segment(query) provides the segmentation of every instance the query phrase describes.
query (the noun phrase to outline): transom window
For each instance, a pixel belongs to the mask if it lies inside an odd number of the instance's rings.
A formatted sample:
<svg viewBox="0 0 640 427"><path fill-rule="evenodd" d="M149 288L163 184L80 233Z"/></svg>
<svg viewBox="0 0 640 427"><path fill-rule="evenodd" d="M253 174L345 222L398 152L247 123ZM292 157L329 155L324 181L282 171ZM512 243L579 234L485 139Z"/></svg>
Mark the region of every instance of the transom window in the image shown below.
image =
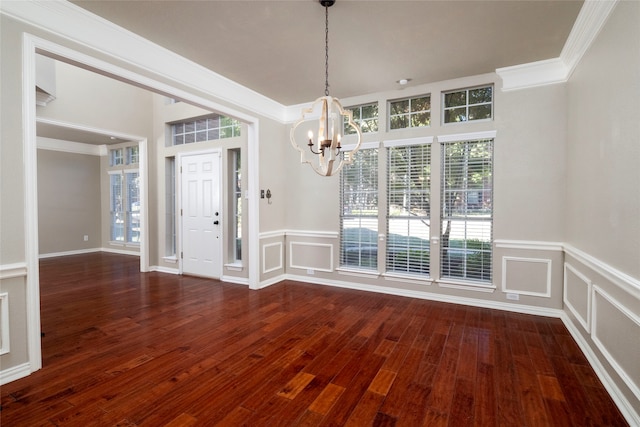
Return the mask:
<svg viewBox="0 0 640 427"><path fill-rule="evenodd" d="M239 121L231 118L219 115L212 115L207 117L171 124L172 134L172 145L179 145L241 136L241 126Z"/></svg>
<svg viewBox="0 0 640 427"><path fill-rule="evenodd" d="M116 148L118 149L113 149L109 150L109 154L110 164L111 167L123 165L124 164L123 149L124 148Z"/></svg>
<svg viewBox="0 0 640 427"><path fill-rule="evenodd" d="M378 103L374 103L363 105L346 108L352 112L354 122L358 124L363 133L370 133L378 131ZM355 134L353 127L346 125L346 119L343 128L344 135Z"/></svg>
<svg viewBox="0 0 640 427"><path fill-rule="evenodd" d="M126 150L126 163L129 165L134 165L139 163L139 146L137 145L135 146L127 147Z"/></svg>
<svg viewBox="0 0 640 427"><path fill-rule="evenodd" d="M484 87L471 88L447 92L443 92L443 123L449 123L463 122L477 120L487 120L492 118L493 92L493 86L482 86Z"/></svg>
<svg viewBox="0 0 640 427"><path fill-rule="evenodd" d="M426 95L418 97L397 100L389 102L389 129L393 130L406 128L430 126L431 114L431 108L430 95Z"/></svg>

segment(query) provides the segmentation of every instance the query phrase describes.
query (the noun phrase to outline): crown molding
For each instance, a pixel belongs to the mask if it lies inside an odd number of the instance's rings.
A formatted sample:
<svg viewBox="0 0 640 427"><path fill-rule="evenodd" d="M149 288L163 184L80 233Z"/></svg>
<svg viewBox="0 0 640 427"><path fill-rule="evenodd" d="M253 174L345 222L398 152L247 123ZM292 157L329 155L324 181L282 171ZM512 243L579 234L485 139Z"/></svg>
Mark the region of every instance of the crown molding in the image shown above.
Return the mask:
<svg viewBox="0 0 640 427"><path fill-rule="evenodd" d="M198 92L206 92L208 88L216 88L207 92L218 99L251 112L282 122L285 118L285 107L281 104L181 56L69 2L63 0L31 1L8 1L0 2L0 13L58 36L98 51L124 62L134 67L179 83Z"/></svg>
<svg viewBox="0 0 640 427"><path fill-rule="evenodd" d="M559 57L541 61L496 69L496 73L503 79L502 91L507 91L523 89L546 85L566 82L605 24L611 12L619 0L602 1L596 0L585 0L568 38Z"/></svg>
<svg viewBox="0 0 640 427"><path fill-rule="evenodd" d="M96 50L125 62L135 67L180 83L197 91L201 91L205 88L215 88L210 95L253 113L267 117L282 123L289 123L295 120L304 104L285 106L273 100L193 62L173 52L116 25L69 2L61 0L39 1L0 1L0 13ZM503 82L502 91L508 91L566 82L579 62L602 28L619 0L600 1L596 0L585 0L569 36L559 57L541 61L496 69Z"/></svg>
<svg viewBox="0 0 640 427"><path fill-rule="evenodd" d="M604 26L610 14L617 4L619 0L610 0L606 1L596 0L585 0L583 5L570 34L566 41L560 56L568 69L568 79L573 71Z"/></svg>

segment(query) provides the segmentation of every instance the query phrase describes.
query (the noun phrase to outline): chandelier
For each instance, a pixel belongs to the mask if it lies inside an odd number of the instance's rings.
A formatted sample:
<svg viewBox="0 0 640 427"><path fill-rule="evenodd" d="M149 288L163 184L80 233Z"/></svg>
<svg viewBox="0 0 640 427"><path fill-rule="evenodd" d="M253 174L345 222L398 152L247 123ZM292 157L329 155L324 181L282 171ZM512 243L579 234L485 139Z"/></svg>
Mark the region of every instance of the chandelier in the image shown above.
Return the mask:
<svg viewBox="0 0 640 427"><path fill-rule="evenodd" d="M329 96L328 69L328 8L334 4L336 0L318 0L325 9L325 95L315 100L311 107L303 109L301 118L294 124L290 132L290 139L293 147L301 153L301 163L309 163L315 172L323 176L331 176L339 172L344 166L353 163L355 152L360 148L362 134L359 126L353 121L352 112L343 108L339 99ZM349 151L342 151L340 130L341 131L344 123L345 130L349 127L353 129L357 138L355 146ZM319 116L317 124L318 129L315 141L313 131L309 130L303 144L299 144L296 140L296 136L300 133L296 134L296 130L300 127L305 130L313 126L308 123ZM305 156L309 153L314 155L310 160ZM301 145L307 145L306 149Z"/></svg>

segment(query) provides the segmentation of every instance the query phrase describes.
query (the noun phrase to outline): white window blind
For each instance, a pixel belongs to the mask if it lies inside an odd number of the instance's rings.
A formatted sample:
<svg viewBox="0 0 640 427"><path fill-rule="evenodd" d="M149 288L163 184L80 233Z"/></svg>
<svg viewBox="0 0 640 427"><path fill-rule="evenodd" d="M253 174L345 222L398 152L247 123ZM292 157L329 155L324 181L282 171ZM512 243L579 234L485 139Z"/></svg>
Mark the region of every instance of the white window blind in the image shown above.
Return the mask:
<svg viewBox="0 0 640 427"><path fill-rule="evenodd" d="M126 183L126 203L125 207L126 231L126 243L140 243L140 200L139 171L125 171Z"/></svg>
<svg viewBox="0 0 640 427"><path fill-rule="evenodd" d="M341 172L341 223L340 262L341 266L358 268L377 269L378 221L378 149L361 149L355 155L354 162L350 165L343 168Z"/></svg>
<svg viewBox="0 0 640 427"><path fill-rule="evenodd" d="M431 168L431 144L424 145L394 146L387 148L388 167L387 171L388 189L386 271L413 273L429 275L430 253L430 190Z"/></svg>
<svg viewBox="0 0 640 427"><path fill-rule="evenodd" d="M123 190L123 176L119 171L118 173L109 173L110 185L110 241L124 242L124 221Z"/></svg>
<svg viewBox="0 0 640 427"><path fill-rule="evenodd" d="M441 224L441 277L481 281L491 281L492 250L493 200L492 180L493 176L493 139L471 141L455 141L443 143L442 156L442 173L441 196L442 211Z"/></svg>

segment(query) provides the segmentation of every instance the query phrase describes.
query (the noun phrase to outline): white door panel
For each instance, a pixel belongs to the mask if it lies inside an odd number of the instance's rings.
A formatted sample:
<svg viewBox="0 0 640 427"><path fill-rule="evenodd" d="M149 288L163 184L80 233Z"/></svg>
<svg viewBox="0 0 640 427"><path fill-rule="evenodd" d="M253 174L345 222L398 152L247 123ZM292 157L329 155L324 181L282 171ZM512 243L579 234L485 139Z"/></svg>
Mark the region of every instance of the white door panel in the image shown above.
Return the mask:
<svg viewBox="0 0 640 427"><path fill-rule="evenodd" d="M220 152L181 156L182 201L182 273L217 278L221 276L222 263L220 225L221 219L220 180Z"/></svg>

